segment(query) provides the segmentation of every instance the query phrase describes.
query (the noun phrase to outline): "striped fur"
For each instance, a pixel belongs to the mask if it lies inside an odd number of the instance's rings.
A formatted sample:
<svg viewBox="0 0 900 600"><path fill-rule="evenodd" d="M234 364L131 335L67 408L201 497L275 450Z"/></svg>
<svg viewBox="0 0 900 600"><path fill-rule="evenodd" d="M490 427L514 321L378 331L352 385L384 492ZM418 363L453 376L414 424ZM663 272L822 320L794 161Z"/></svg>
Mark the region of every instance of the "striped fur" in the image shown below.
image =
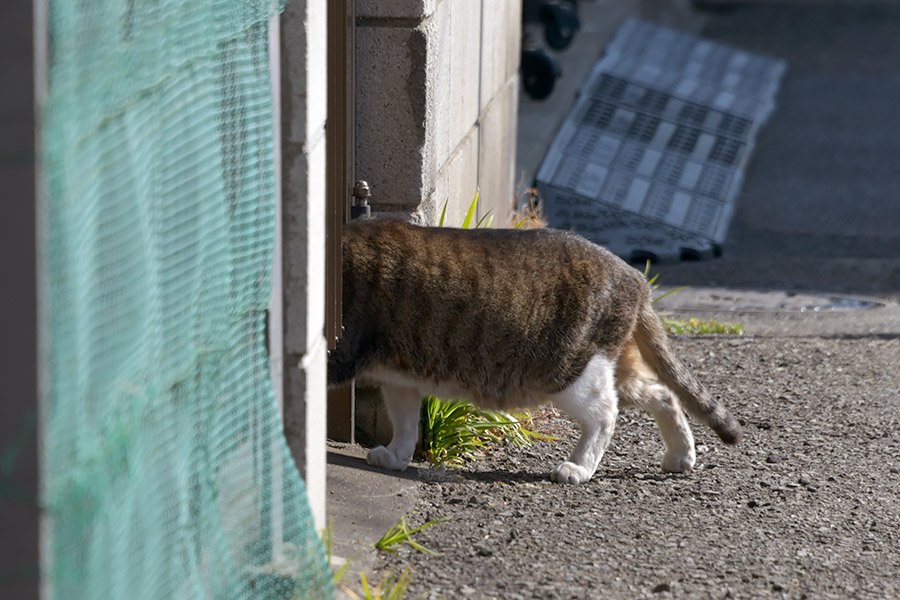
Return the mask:
<svg viewBox="0 0 900 600"><path fill-rule="evenodd" d="M420 227L392 220L375 219L348 224L343 239L343 314L345 333L328 361L329 384L340 384L358 376L382 384L404 398L404 409L386 393L391 420L411 421L417 397L434 394L467 399L487 408L527 407L553 401L581 423L584 452L556 468L553 475L559 481L583 482L593 474L611 435L619 400L646 406L656 417L669 450L662 466L668 470L686 470L693 466L693 441L680 407L707 424L728 444L740 441L741 426L701 385L677 358L650 303L650 291L642 274L603 248L571 233L549 230L466 230ZM390 468L405 469L416 441L396 438L387 448L374 449L369 461ZM412 426L404 423L407 439Z"/></svg>

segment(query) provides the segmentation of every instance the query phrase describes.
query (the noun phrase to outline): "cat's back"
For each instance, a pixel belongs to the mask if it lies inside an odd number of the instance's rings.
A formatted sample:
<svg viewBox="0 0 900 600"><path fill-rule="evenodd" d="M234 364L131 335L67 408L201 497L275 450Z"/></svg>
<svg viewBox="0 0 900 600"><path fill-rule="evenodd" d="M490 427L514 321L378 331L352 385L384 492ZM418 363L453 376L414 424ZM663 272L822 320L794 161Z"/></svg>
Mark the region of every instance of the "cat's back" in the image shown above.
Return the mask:
<svg viewBox="0 0 900 600"><path fill-rule="evenodd" d="M482 264L491 278L504 277L504 272L494 271L495 266L505 266L511 278L524 275L523 270L539 275L545 271L553 271L557 276L562 275L559 268L564 264L583 276L591 272L601 277L626 265L607 250L569 232L550 229L517 230L513 229L462 229L443 227L423 227L397 220L384 218L357 220L344 227L344 251L349 259L360 267L376 268L386 273L393 269L420 270L451 277L473 265Z"/></svg>
<svg viewBox="0 0 900 600"><path fill-rule="evenodd" d="M635 306L645 297L646 287L640 274L604 249L570 233L546 229L531 230L426 228L388 219L374 219L348 224L344 234L344 327L357 331L362 358L395 363L434 380L456 376L467 386L524 386L529 376L541 380L547 389L564 387L596 352L606 349L614 354L634 325Z"/></svg>

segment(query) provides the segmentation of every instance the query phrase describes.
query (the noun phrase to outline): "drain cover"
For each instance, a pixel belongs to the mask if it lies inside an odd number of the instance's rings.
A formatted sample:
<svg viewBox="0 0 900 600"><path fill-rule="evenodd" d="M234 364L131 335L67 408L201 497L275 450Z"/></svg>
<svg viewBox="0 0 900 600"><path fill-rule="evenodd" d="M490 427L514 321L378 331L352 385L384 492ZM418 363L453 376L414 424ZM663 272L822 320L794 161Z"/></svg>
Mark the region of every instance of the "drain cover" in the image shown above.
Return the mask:
<svg viewBox="0 0 900 600"><path fill-rule="evenodd" d="M631 260L673 261L683 257L707 258L716 254L730 223L733 207L756 132L774 109L774 97L787 64L631 18L620 28L582 88L578 100L551 145L535 180L544 200L544 212L552 228L573 229Z"/></svg>

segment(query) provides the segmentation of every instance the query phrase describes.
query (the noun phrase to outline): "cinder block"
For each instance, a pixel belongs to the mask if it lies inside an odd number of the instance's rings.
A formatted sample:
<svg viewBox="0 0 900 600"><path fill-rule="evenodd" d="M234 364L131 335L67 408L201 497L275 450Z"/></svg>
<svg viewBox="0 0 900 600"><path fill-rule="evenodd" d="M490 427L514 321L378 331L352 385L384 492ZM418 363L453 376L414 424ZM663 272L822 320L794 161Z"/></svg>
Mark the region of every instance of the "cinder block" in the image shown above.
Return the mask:
<svg viewBox="0 0 900 600"><path fill-rule="evenodd" d="M281 87L282 135L285 143L297 143L308 146L317 135L327 119L327 95L317 91L327 89L326 26L326 7L324 3L312 2L293 2L287 4L282 15L279 29L281 41Z"/></svg>
<svg viewBox="0 0 900 600"><path fill-rule="evenodd" d="M316 343L324 328L324 304L321 300L325 292L324 254L325 248L325 141L321 134L314 143L302 153L300 144L283 144L283 178L282 231L284 348L286 354L304 355Z"/></svg>
<svg viewBox="0 0 900 600"><path fill-rule="evenodd" d="M472 11L471 0L446 0L437 3L429 17L413 23L398 21L396 27L389 21L368 27L364 19L357 31L357 177L368 179L373 191L374 210L405 214L419 223L435 223L445 198L451 198L448 212L452 222L460 221L474 194L470 175L460 174L461 157L475 154L459 148L471 146L472 127L480 122L479 115L491 119L487 126L491 138L499 136L500 142L489 141L486 149L495 153L505 142L514 142L514 135L503 121L515 122L515 105L507 118L491 114L500 108L488 108L495 96L515 94L506 88L518 68L520 9L518 1L485 2ZM487 161L492 172L483 174L482 197L495 211L495 223L504 224L508 201L512 191L511 163L500 165L500 160L512 160L513 155L505 149L500 156ZM419 16L415 11L406 16Z"/></svg>
<svg viewBox="0 0 900 600"><path fill-rule="evenodd" d="M441 43L449 47L449 56L445 65L449 64L449 70L445 67L440 69L449 73L449 91L439 99L448 104L448 146L445 152L438 152L438 164L443 164L464 138L478 119L480 108L480 78L481 10L472 10L473 0L448 0L443 3L447 8L447 16L448 30L441 37Z"/></svg>
<svg viewBox="0 0 900 600"><path fill-rule="evenodd" d="M430 16L435 10L438 0L357 0L356 4L357 18L417 18L421 19Z"/></svg>
<svg viewBox="0 0 900 600"><path fill-rule="evenodd" d="M478 189L479 129L473 125L444 165L437 177L435 190L422 208L423 217L431 215L432 219L425 218L420 222L436 226L446 201L447 207L445 219L445 226L459 226Z"/></svg>
<svg viewBox="0 0 900 600"><path fill-rule="evenodd" d="M507 226L515 188L515 175L514 170L516 142L516 129L519 83L519 79L517 75L510 79L484 110L480 119L479 152L479 185L480 191L479 218L489 210L493 210L495 227L503 227Z"/></svg>
<svg viewBox="0 0 900 600"><path fill-rule="evenodd" d="M285 403L283 415L284 433L293 458L306 484L308 499L318 528L325 527L326 453L326 411L323 406L326 395L326 346L323 336L320 341L305 356L287 355L284 376Z"/></svg>
<svg viewBox="0 0 900 600"><path fill-rule="evenodd" d="M454 129L454 119L460 116L453 112L454 105L451 73L454 60L453 52L458 51L453 41L451 27L453 20L450 0L444 0L437 7L432 17L423 23L423 29L429 40L428 72L426 81L428 106L426 108L427 129L426 146L424 156L431 159L431 167L436 175L458 141L452 140L451 133ZM427 197L433 189L434 181L432 185L425 188L423 198Z"/></svg>
<svg viewBox="0 0 900 600"><path fill-rule="evenodd" d="M286 7L280 23L281 48L282 176L283 312L285 353L303 355L316 343L321 334L324 321L324 263L325 145L326 95L318 92L326 87L325 54L325 7L318 3L296 2Z"/></svg>
<svg viewBox="0 0 900 600"><path fill-rule="evenodd" d="M483 111L492 99L517 72L520 64L521 42L521 16L522 4L521 0L482 0L481 55L481 77L479 110Z"/></svg>
<svg viewBox="0 0 900 600"><path fill-rule="evenodd" d="M429 65L429 52L435 50L429 39L429 32L426 28L358 27L356 35L357 76L356 81L356 176L369 182L372 188L374 206L414 209L424 196L423 189L433 187L434 146L428 142L429 81L435 77L433 66Z"/></svg>

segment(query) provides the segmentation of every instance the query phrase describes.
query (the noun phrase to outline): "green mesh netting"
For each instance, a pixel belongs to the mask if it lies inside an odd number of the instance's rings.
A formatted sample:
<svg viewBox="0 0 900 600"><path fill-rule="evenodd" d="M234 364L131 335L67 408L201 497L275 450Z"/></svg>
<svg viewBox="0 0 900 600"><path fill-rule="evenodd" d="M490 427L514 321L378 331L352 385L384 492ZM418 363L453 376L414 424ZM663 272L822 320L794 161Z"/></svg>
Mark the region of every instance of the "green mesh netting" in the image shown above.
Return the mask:
<svg viewBox="0 0 900 600"><path fill-rule="evenodd" d="M46 301L47 389L43 402L44 499L48 515L48 582L54 599L332 598L330 575L310 515L303 485L287 448L272 391L265 328L275 223L271 98L267 52L267 18L281 10L281 2L257 0L49 0L50 83L44 127L44 149L48 194L44 240Z"/></svg>

